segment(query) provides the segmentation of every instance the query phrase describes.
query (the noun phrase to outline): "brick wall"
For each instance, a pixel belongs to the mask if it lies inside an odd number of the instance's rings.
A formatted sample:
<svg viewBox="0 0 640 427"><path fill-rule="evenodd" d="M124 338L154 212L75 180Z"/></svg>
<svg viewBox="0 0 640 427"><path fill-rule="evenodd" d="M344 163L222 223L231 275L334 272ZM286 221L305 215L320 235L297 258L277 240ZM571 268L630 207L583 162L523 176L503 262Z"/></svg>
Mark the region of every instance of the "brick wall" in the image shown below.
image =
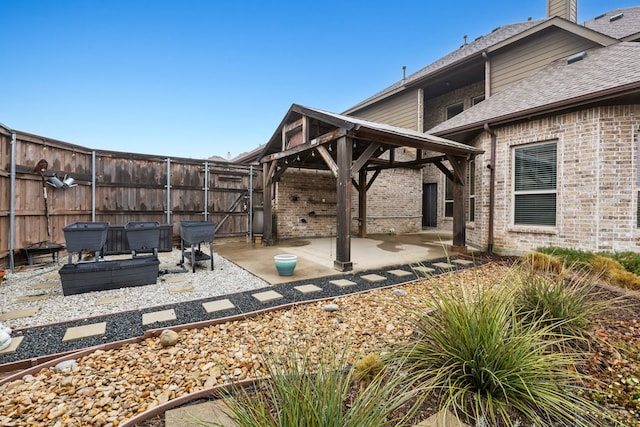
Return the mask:
<svg viewBox="0 0 640 427"><path fill-rule="evenodd" d="M446 107L459 103L463 103L465 110L471 107L473 98L484 94L484 80L455 90L434 98L429 99L425 99L424 106L424 130L428 130L446 120ZM425 97L428 97L429 93L425 93Z"/></svg>
<svg viewBox="0 0 640 427"><path fill-rule="evenodd" d="M274 214L276 218L275 233L279 239L307 237L335 236L336 216L336 179L327 171L288 170L277 184L276 197L274 204ZM421 228L421 171L417 169L393 169L381 172L372 185L367 194L367 228L368 234L395 232L399 233L418 232ZM358 192L352 185L352 206L351 213L353 234L358 234Z"/></svg>
<svg viewBox="0 0 640 427"><path fill-rule="evenodd" d="M640 250L636 214L638 182L638 134L640 127L640 105L598 107L494 129L497 136L496 193L494 249L505 252L524 252L542 246L557 246L587 250L602 251ZM513 148L521 145L555 140L558 144L557 216L556 227L514 226L513 221L513 192L512 188ZM482 173L482 182L477 175L476 194L476 223L466 232L469 242L483 247L487 245L489 197L489 171L486 167L489 160L490 140L486 132L476 139L475 144L485 150L480 167L476 169L478 174Z"/></svg>

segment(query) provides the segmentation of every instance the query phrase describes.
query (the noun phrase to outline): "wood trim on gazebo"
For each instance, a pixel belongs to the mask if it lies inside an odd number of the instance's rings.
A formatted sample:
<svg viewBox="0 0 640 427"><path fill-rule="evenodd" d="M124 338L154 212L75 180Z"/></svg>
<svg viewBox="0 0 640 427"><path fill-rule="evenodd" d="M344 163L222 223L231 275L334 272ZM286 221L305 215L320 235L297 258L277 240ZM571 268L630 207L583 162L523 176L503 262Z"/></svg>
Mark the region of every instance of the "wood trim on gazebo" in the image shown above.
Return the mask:
<svg viewBox="0 0 640 427"><path fill-rule="evenodd" d="M351 254L351 198L352 184L357 190L359 199L359 235L363 237L367 235L367 192L382 169L399 168L418 168L432 162L452 180L454 188L453 213L453 246L461 249L466 247L464 188L469 159L484 151L467 145L415 131L328 112L293 104L262 152L260 161L263 165L264 193L264 214L263 245L273 245L272 211L273 185L291 164L298 168L329 170L337 180L336 245L336 258L333 263L337 270L348 271L352 269ZM415 148L416 152L415 160L399 162L395 157L395 149L405 147ZM436 157L425 157L426 152L442 153ZM448 160L454 170L449 169L443 164L444 160ZM388 151L388 159L379 158ZM368 181L367 172L374 172Z"/></svg>

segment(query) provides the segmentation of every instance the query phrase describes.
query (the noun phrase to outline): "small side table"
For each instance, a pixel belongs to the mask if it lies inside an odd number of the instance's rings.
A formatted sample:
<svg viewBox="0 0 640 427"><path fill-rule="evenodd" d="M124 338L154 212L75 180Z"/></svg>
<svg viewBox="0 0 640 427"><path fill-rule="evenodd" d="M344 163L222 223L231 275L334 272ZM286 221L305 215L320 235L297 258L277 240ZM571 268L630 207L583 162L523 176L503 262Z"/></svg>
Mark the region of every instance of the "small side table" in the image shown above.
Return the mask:
<svg viewBox="0 0 640 427"><path fill-rule="evenodd" d="M59 262L59 253L64 247L63 245L55 243L42 242L37 244L32 245L23 249L27 257L28 263L29 265L33 265L33 255L51 254L53 262Z"/></svg>

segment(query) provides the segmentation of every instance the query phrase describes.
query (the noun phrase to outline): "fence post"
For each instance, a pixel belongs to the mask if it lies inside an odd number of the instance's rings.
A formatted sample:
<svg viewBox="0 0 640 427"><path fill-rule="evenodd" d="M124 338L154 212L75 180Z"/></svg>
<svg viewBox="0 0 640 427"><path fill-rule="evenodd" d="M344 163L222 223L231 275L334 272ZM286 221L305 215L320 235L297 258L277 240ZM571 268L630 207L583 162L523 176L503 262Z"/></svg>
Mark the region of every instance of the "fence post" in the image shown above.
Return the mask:
<svg viewBox="0 0 640 427"><path fill-rule="evenodd" d="M14 261L15 237L15 212L16 182L16 134L12 131L11 138L11 155L10 178L10 198L9 239L9 245L10 267L12 273L14 273L15 264Z"/></svg>
<svg viewBox="0 0 640 427"><path fill-rule="evenodd" d="M171 208L170 210L171 200L170 194L171 190L171 171L170 167L171 163L170 157L166 159L167 167L167 171L166 183L165 188L167 189L166 194L166 223L171 225Z"/></svg>
<svg viewBox="0 0 640 427"><path fill-rule="evenodd" d="M92 222L95 222L96 218L96 152L92 150L92 172L91 195L91 214Z"/></svg>
<svg viewBox="0 0 640 427"><path fill-rule="evenodd" d="M205 162L204 165L204 210L203 212L204 216L204 220L207 221L208 219L208 192L209 186L208 188L209 172L209 166L208 162Z"/></svg>
<svg viewBox="0 0 640 427"><path fill-rule="evenodd" d="M249 231L248 238L250 244L253 240L253 184L253 165L250 165L249 168L249 220L248 229Z"/></svg>

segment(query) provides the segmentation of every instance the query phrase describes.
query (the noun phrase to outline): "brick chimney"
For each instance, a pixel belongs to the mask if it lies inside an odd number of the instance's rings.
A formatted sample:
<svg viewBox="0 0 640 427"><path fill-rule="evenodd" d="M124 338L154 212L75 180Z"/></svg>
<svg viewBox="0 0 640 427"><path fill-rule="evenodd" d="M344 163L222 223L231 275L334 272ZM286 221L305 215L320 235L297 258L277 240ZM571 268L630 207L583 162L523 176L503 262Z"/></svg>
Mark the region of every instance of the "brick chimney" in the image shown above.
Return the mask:
<svg viewBox="0 0 640 427"><path fill-rule="evenodd" d="M574 23L577 23L577 0L547 0L547 17L553 17L555 16L563 18Z"/></svg>

